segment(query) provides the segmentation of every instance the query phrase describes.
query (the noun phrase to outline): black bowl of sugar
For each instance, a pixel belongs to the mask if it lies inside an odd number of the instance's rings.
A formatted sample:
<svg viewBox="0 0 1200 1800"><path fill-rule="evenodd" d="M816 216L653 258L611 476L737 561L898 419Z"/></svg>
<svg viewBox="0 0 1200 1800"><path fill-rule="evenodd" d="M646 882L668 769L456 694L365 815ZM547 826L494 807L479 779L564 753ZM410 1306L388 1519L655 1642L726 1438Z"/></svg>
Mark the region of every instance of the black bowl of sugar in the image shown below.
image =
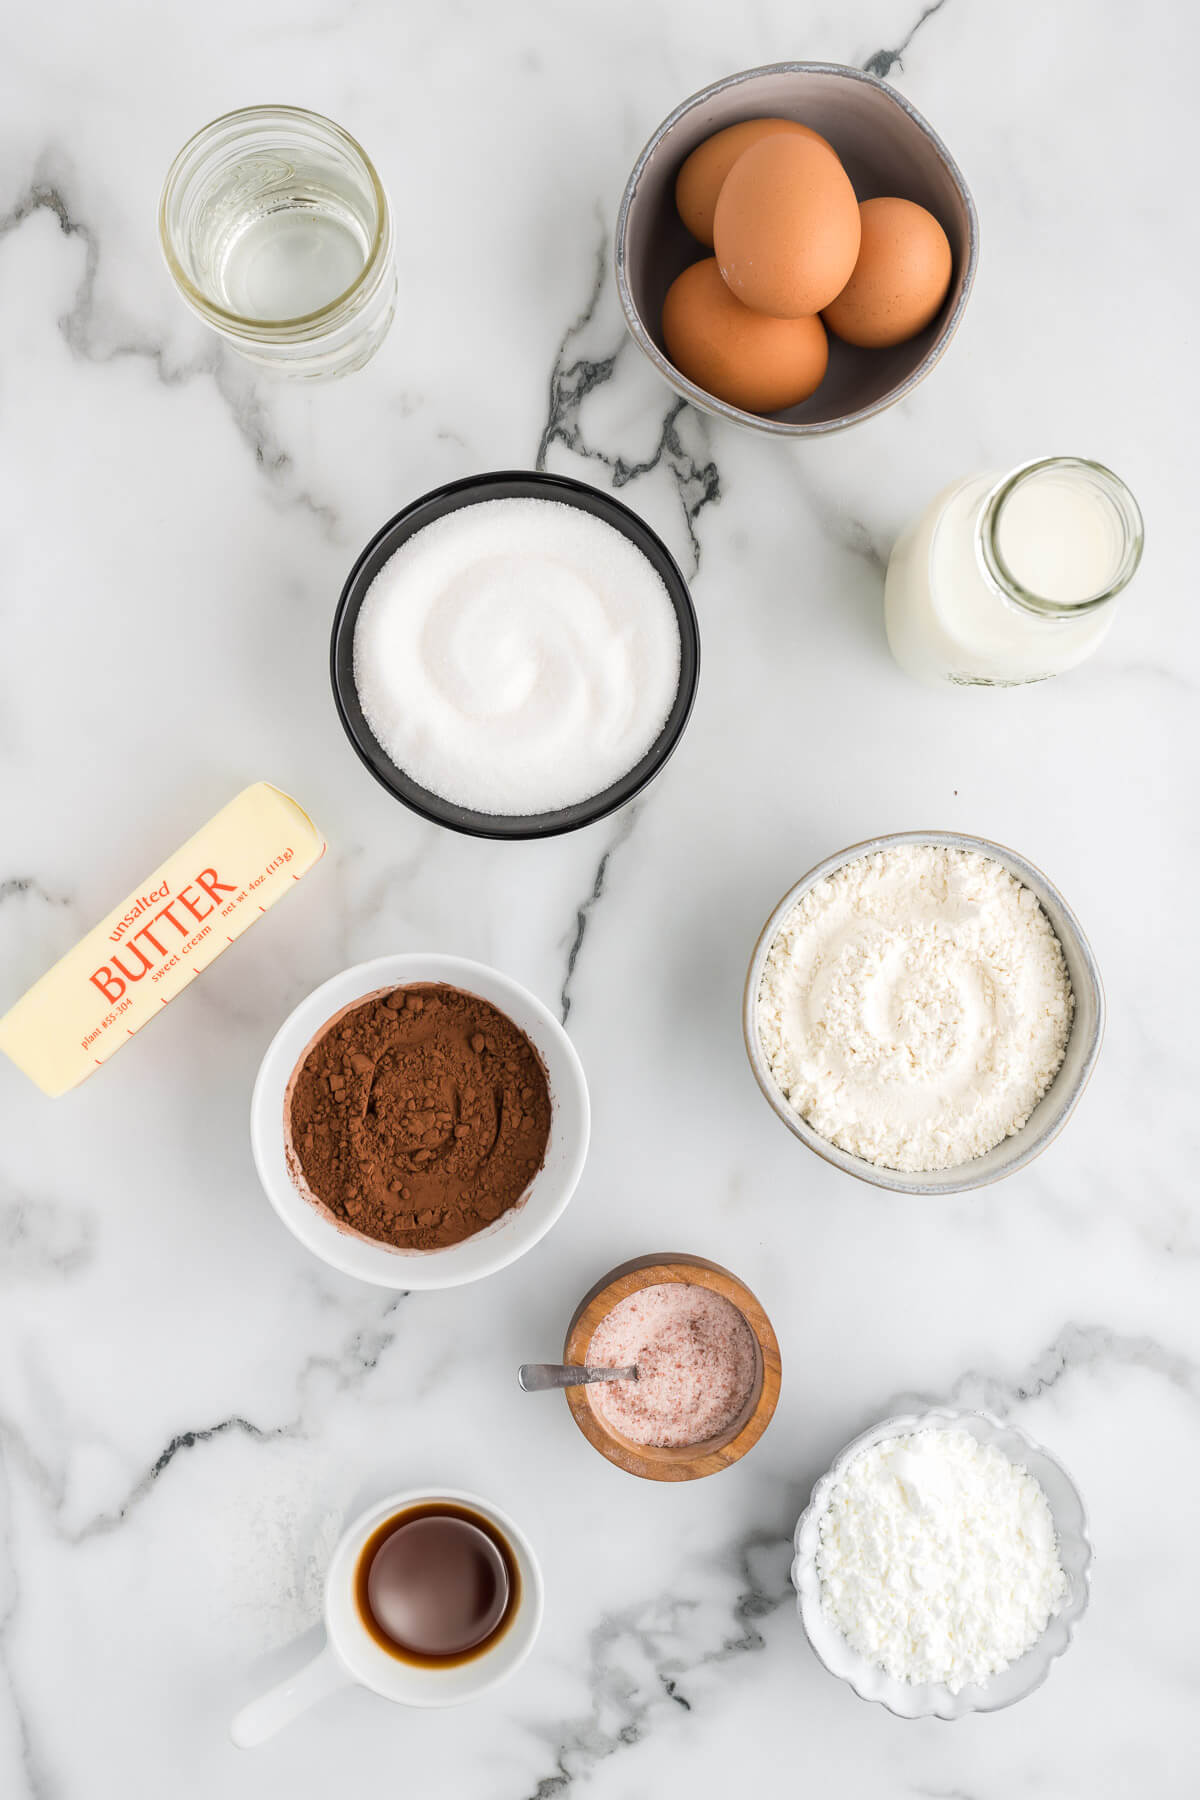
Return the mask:
<svg viewBox="0 0 1200 1800"><path fill-rule="evenodd" d="M359 556L342 591L331 632L331 679L340 720L358 757L387 791L422 817L462 833L503 840L549 838L593 823L632 800L664 766L682 735L694 703L699 671L699 630L687 584L666 546L635 512L606 493L567 477L512 470L475 476L436 489L411 503L380 530Z"/></svg>

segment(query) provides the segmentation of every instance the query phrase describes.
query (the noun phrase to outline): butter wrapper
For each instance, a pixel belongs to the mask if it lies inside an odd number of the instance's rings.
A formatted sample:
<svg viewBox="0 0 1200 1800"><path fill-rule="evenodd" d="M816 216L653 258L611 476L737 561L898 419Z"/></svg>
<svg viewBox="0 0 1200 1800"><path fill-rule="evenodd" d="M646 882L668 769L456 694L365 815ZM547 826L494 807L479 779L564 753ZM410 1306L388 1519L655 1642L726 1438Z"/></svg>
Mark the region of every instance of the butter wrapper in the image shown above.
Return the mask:
<svg viewBox="0 0 1200 1800"><path fill-rule="evenodd" d="M57 1096L78 1084L109 1058L301 878L323 854L326 847L306 813L284 792L263 781L244 790L146 879L0 1018L0 1049L48 1095Z"/></svg>

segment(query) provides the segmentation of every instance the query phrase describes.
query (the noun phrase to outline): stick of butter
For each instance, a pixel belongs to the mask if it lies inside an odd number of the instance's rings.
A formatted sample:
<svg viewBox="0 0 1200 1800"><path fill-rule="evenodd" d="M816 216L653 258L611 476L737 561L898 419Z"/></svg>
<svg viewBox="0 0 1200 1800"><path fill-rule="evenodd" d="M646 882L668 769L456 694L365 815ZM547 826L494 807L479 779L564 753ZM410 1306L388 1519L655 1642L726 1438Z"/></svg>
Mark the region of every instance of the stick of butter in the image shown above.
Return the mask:
<svg viewBox="0 0 1200 1800"><path fill-rule="evenodd" d="M324 854L325 844L302 809L280 790L264 781L246 788L57 963L0 1020L0 1047L47 1095L58 1096L90 1075L293 885Z"/></svg>

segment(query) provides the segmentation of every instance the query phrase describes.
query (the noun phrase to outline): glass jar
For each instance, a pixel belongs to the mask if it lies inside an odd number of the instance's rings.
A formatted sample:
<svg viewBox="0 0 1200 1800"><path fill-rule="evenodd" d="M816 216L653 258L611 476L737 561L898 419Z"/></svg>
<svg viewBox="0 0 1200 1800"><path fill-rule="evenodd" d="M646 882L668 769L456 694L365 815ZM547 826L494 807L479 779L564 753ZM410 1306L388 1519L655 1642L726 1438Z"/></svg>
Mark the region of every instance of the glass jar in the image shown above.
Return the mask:
<svg viewBox="0 0 1200 1800"><path fill-rule="evenodd" d="M337 377L365 365L384 338L394 313L396 288L391 217L387 197L375 169L359 145L334 122L299 108L251 107L221 117L196 134L177 156L168 174L160 201L160 239L169 271L187 305L241 355L273 371L303 378Z"/></svg>
<svg viewBox="0 0 1200 1800"><path fill-rule="evenodd" d="M1066 457L1031 461L1005 476L978 474L947 487L898 539L887 567L884 611L889 643L898 664L918 679L970 685L1008 686L1046 679L1082 662L1098 645L1112 623L1114 600L1136 572L1143 546L1142 516L1131 493L1113 473L1095 462Z"/></svg>

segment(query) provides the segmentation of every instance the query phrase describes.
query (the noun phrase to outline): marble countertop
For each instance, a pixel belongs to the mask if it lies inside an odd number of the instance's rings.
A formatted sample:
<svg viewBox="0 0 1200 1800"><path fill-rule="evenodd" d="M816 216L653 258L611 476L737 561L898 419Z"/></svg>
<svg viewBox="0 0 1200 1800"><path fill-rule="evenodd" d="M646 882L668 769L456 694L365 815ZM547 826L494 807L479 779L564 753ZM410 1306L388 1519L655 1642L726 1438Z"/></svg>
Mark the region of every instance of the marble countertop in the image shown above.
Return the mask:
<svg viewBox="0 0 1200 1800"><path fill-rule="evenodd" d="M1177 1013L1194 961L1196 621L1191 562L1192 423L1180 399L1192 295L1174 191L1155 171L1189 164L1191 97L1168 80L1189 58L1178 6L858 0L851 6L613 0L605 7L269 0L162 9L66 4L11 20L0 83L0 605L0 964L5 1004L236 789L266 776L311 808L331 848L301 889L93 1082L55 1103L0 1066L0 1791L7 1800L286 1800L379 1789L463 1800L636 1800L733 1788L948 1797L1194 1795L1200 1775L1200 1649L1189 1599L1200 1577L1200 1235L1194 1189L1195 1043ZM663 777L623 815L555 843L500 846L440 833L394 805L358 766L336 722L325 669L331 610L350 562L381 522L423 489L483 468L539 464L614 488L667 538L691 579L705 645L700 696L686 739ZM697 416L661 385L624 334L609 273L610 235L624 176L652 127L683 95L733 69L794 56L847 61L889 77L920 107L958 156L980 206L983 262L963 328L938 370L902 407L830 441L780 446ZM1065 1134L1032 1168L984 1194L915 1205L855 1184L802 1149L763 1105L740 1045L739 994L755 933L779 894L816 859L873 833L925 825L991 835L1043 866L1084 920L1108 983L1109 1036L1093 1083ZM593 1149L573 1205L535 1253L474 1289L394 1296L335 1275L285 1233L257 1186L246 1135L251 1080L276 1025L308 990L352 961L423 947L487 960L530 986L565 1018L592 1084ZM787 1578L791 1531L813 1481L848 1437L917 1399L987 1405L1045 1441L1077 1476L1098 1554L1091 1615L1046 1687L1006 1714L903 1725L824 1674L802 1639ZM163 170L189 132L228 107L283 97L350 126L381 166L399 221L400 316L375 363L340 385L278 387L225 354L180 305L159 262L154 213ZM923 691L891 664L881 626L881 569L898 528L952 477L1068 449L1112 463L1144 503L1147 557L1100 654L1062 681L1009 692ZM428 1482L483 1490L520 1520L541 1551L549 1597L542 1640L518 1677L464 1713L403 1712L361 1690L337 1696L257 1753L231 1748L231 1712L312 1650L323 1569L343 1519L389 1489ZM764 1301L784 1348L784 1396L762 1444L735 1470L682 1488L634 1482L594 1455L556 1397L523 1398L515 1365L556 1355L575 1300L613 1262L668 1247L729 1263Z"/></svg>

